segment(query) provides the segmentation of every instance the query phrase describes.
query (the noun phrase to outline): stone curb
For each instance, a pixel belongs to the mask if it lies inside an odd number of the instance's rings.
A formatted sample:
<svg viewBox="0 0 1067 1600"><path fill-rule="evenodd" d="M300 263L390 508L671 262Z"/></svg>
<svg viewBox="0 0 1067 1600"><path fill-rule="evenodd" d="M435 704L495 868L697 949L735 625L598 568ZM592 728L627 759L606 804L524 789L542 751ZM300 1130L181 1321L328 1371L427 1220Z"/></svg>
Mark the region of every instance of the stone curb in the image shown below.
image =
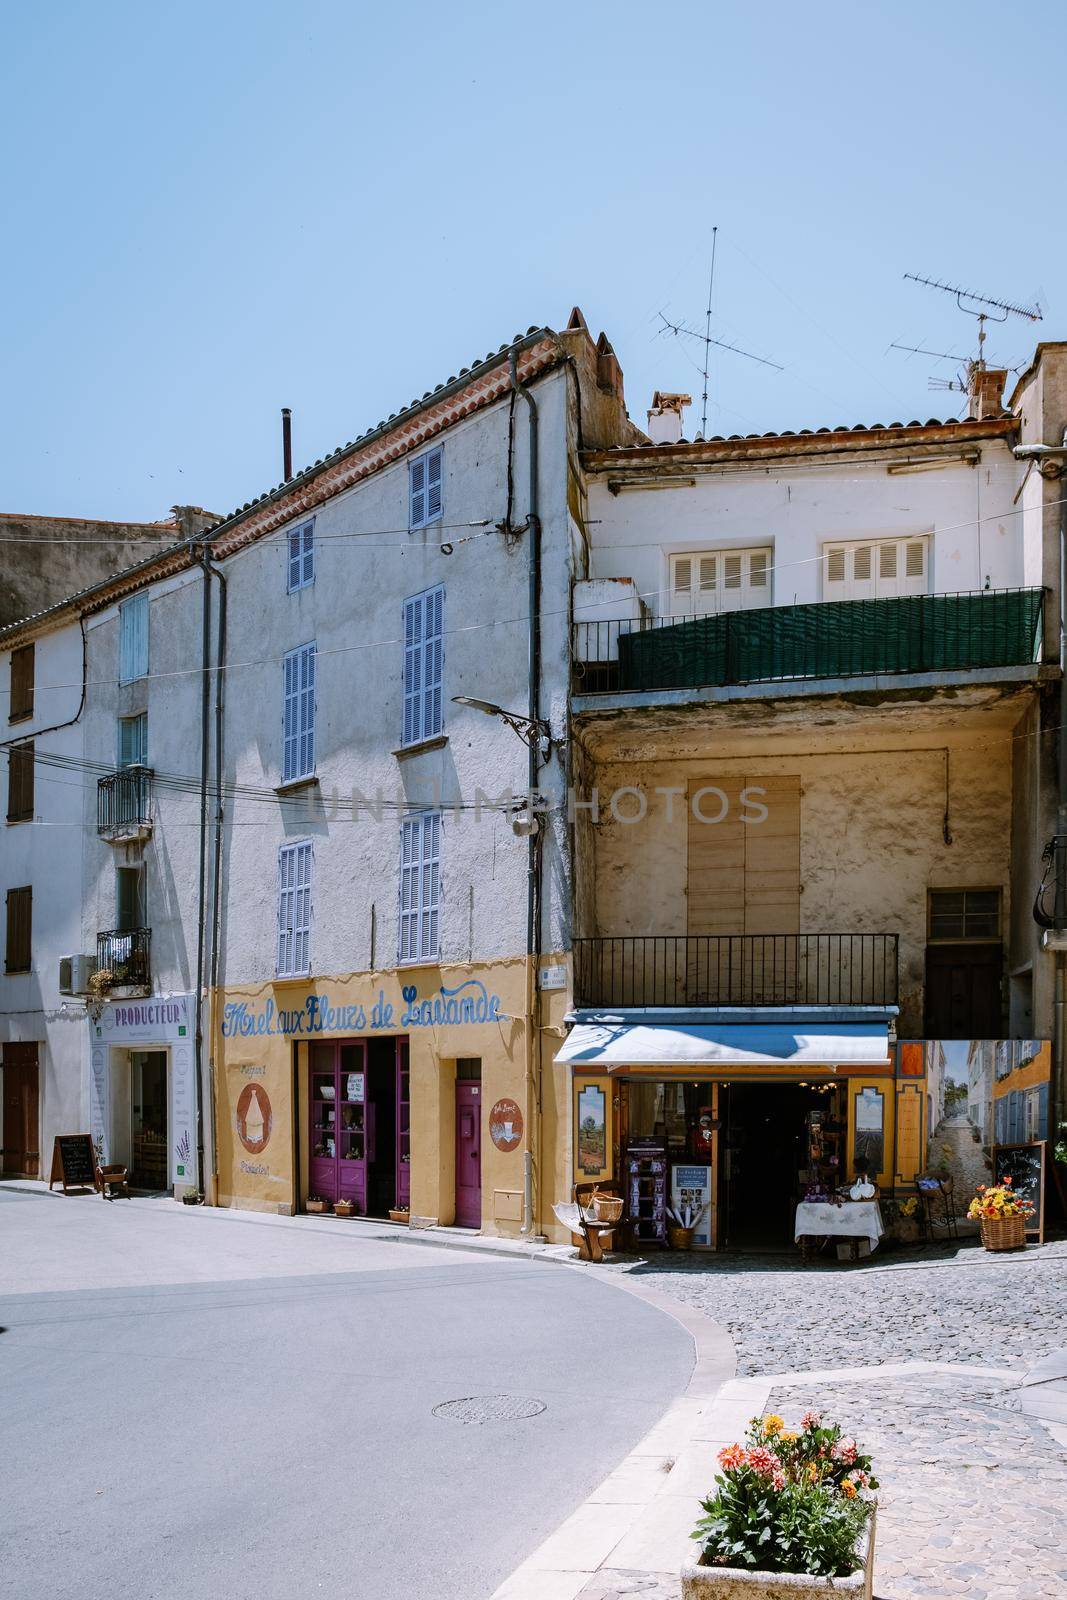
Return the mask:
<svg viewBox="0 0 1067 1600"><path fill-rule="evenodd" d="M677 1321L693 1339L696 1359L687 1388L636 1446L574 1512L496 1590L492 1600L611 1600L611 1596L641 1593L648 1600L666 1600L680 1593L679 1567L692 1548L688 1537L699 1515L699 1500L710 1488L714 1474L714 1447L708 1440L718 1437L717 1398L730 1384L737 1366L733 1344L727 1330L704 1314L622 1272L586 1265L583 1270L638 1298Z"/></svg>

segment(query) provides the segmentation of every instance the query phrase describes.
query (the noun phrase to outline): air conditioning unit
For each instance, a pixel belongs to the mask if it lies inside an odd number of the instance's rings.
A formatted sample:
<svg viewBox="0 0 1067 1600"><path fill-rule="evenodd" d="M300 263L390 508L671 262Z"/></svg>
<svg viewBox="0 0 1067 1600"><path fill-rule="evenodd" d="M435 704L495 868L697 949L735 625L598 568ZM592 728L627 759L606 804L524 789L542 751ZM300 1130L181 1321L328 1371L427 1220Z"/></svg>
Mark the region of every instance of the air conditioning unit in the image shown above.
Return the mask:
<svg viewBox="0 0 1067 1600"><path fill-rule="evenodd" d="M71 996L90 994L89 980L97 970L98 963L95 955L79 954L61 958L60 964L59 989L61 994Z"/></svg>

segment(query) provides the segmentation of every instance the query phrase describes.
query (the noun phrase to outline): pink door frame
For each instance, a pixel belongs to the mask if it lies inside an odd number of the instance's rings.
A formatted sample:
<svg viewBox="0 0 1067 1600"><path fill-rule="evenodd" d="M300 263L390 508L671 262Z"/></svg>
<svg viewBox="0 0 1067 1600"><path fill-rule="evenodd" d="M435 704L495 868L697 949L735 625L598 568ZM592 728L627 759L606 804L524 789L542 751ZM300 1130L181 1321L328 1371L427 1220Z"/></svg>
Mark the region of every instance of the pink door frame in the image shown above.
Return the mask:
<svg viewBox="0 0 1067 1600"><path fill-rule="evenodd" d="M456 1226L481 1228L481 1083L458 1079L456 1083L455 1170Z"/></svg>

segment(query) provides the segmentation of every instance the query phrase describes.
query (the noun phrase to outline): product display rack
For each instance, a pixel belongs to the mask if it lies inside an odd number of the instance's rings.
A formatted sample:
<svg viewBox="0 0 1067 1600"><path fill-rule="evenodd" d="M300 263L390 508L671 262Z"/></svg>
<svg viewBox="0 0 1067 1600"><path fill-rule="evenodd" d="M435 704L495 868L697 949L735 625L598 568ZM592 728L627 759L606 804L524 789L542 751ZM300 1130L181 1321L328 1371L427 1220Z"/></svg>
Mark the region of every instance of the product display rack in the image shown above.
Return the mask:
<svg viewBox="0 0 1067 1600"><path fill-rule="evenodd" d="M639 1139L628 1144L626 1155L626 1188L627 1214L635 1243L666 1243L667 1230L668 1168L666 1142L654 1139Z"/></svg>

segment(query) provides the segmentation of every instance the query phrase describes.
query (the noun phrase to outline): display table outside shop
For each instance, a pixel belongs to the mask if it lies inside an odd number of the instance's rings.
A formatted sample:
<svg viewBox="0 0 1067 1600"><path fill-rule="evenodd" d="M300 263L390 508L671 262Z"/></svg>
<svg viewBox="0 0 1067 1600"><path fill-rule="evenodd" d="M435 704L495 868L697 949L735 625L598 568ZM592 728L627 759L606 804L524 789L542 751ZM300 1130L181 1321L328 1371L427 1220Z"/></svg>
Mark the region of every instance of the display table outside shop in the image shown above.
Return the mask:
<svg viewBox="0 0 1067 1600"><path fill-rule="evenodd" d="M844 1201L838 1205L828 1202L808 1201L797 1204L794 1235L798 1245L806 1238L837 1238L855 1240L868 1239L871 1252L875 1250L884 1231L879 1202L875 1199L868 1201Z"/></svg>

